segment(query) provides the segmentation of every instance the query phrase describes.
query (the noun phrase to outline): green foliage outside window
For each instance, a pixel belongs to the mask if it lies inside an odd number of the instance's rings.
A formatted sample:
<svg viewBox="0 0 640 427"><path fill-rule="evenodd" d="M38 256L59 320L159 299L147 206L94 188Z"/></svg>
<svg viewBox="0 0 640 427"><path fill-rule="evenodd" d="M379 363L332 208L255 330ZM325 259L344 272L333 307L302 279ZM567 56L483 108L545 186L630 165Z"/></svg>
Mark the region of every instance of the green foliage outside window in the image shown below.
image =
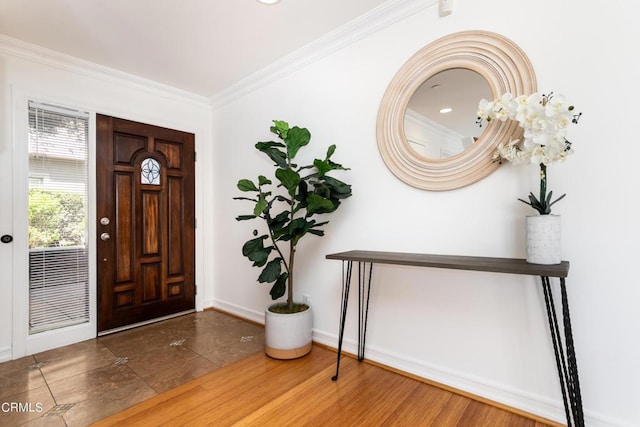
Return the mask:
<svg viewBox="0 0 640 427"><path fill-rule="evenodd" d="M29 189L29 248L36 248L70 246L80 246L85 244L86 214L84 195L75 193L37 189Z"/></svg>

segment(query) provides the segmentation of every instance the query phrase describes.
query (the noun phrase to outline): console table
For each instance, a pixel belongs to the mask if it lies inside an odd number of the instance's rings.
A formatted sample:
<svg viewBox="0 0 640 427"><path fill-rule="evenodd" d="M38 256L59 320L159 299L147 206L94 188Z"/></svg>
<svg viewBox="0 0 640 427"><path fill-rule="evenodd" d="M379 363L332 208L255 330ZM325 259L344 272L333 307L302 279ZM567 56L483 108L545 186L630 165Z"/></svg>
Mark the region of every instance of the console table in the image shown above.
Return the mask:
<svg viewBox="0 0 640 427"><path fill-rule="evenodd" d="M521 259L458 256L354 250L326 255L326 259L343 260L343 279L336 373L332 380L338 379L349 293L354 260L358 265L358 360L362 361L364 356L372 272L374 263L489 272L537 276L541 278L546 308L568 426L584 427L584 420L577 367L572 334L565 280L568 275L569 261L563 261L559 264L551 265L531 264ZM563 339L552 292L550 277L559 279L561 296L562 312Z"/></svg>

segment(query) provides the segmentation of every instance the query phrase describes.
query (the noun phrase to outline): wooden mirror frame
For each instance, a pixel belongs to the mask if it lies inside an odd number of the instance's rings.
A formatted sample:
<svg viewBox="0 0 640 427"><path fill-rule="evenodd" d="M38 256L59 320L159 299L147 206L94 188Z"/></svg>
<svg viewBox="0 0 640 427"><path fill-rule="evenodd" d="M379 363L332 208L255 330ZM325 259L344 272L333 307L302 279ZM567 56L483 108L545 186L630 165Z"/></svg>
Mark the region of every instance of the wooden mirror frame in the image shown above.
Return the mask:
<svg viewBox="0 0 640 427"><path fill-rule="evenodd" d="M485 78L495 99L508 91L515 96L537 92L536 79L532 65L524 52L512 41L496 33L477 30L458 32L441 38L427 45L411 57L399 70L390 83L381 101L377 119L377 140L380 153L386 165L399 179L416 188L434 191L450 190L467 186L487 176L497 168L499 164L492 160L494 150L500 142L522 137L522 130L515 121L491 122L484 130L473 146L454 156L443 159L434 159L421 156L410 147L404 132L404 117L410 98L422 83L439 72L454 68L465 68L476 72Z"/></svg>

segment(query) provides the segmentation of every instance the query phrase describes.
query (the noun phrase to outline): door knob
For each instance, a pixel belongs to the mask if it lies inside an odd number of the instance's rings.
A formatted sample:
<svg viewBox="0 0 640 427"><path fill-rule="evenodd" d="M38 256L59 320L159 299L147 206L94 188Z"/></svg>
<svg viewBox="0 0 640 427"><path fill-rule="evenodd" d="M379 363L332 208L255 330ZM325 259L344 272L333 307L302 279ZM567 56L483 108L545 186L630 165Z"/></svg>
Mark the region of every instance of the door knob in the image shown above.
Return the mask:
<svg viewBox="0 0 640 427"><path fill-rule="evenodd" d="M7 235L2 235L0 238L0 242L9 244L8 243L12 242L13 238L11 235L5 234Z"/></svg>
<svg viewBox="0 0 640 427"><path fill-rule="evenodd" d="M101 233L100 238L101 240L106 241L110 239L110 234L105 232L103 233Z"/></svg>

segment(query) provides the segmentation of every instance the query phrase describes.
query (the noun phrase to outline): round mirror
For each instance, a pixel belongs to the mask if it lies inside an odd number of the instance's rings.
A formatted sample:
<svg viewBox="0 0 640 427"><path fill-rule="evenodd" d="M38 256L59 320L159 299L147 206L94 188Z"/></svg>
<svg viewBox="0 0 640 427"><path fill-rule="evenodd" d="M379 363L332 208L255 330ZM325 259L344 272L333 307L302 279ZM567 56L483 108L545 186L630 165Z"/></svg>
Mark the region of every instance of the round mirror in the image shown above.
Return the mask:
<svg viewBox="0 0 640 427"><path fill-rule="evenodd" d="M404 119L404 131L408 144L418 155L433 159L441 159L450 157L472 147L479 137L484 129L478 126L476 117L479 99L492 99L491 89L485 79L475 71L463 68L455 68L442 71L430 77L422 83L409 100Z"/></svg>
<svg viewBox="0 0 640 427"><path fill-rule="evenodd" d="M476 113L479 101L484 98L492 100L506 92L518 95L536 92L536 81L532 66L525 54L515 43L498 34L482 31L465 31L446 36L427 45L408 60L393 78L383 97L378 114L377 127L378 148L387 167L400 179L408 184L421 189L436 191L449 190L465 186L484 178L497 168L498 164L492 161L493 151L499 142L521 137L522 129L513 121L499 122L495 121L481 129L476 123ZM465 124L451 124L455 120L444 117L449 113L439 113L440 109L447 107L439 102L449 98L451 113L457 110ZM427 114L419 105L424 104L426 109L438 110Z"/></svg>

